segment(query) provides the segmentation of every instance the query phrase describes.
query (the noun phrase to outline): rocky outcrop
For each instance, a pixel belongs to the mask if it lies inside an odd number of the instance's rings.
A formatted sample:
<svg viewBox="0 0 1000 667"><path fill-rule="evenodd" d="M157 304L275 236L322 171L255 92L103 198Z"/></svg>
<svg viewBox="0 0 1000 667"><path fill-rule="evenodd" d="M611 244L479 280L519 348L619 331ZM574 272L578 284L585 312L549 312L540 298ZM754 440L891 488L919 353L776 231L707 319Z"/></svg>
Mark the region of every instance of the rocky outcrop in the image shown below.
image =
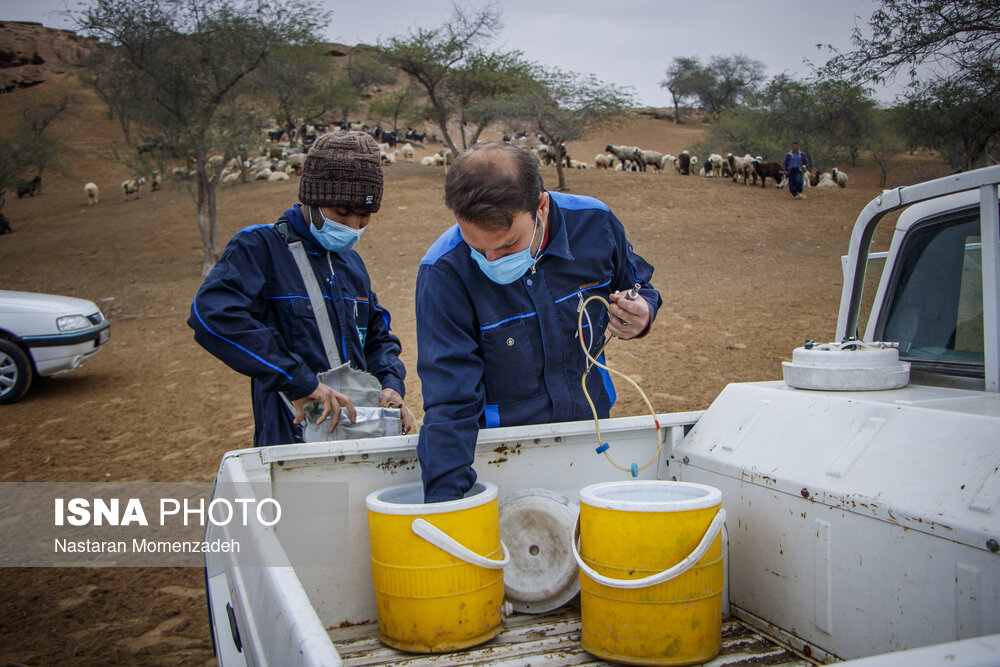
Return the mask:
<svg viewBox="0 0 1000 667"><path fill-rule="evenodd" d="M6 21L0 21L0 92L6 92L39 84L55 76L68 73L84 65L86 58L97 43L95 39L77 36L73 31L48 28L37 23Z"/></svg>

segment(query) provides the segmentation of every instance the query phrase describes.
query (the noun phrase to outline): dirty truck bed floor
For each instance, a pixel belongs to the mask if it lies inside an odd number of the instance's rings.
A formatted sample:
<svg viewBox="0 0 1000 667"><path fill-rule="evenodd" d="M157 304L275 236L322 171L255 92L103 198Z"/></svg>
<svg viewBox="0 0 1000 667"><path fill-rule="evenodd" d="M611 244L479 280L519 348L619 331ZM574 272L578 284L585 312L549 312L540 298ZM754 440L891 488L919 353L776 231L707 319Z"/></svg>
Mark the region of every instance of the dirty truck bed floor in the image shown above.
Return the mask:
<svg viewBox="0 0 1000 667"><path fill-rule="evenodd" d="M376 638L377 623L370 623L328 630L328 634L347 666L382 665L417 667L425 665L501 665L520 666L534 664L550 666L565 665L602 665L609 664L584 651L580 646L580 611L578 606L565 606L559 610L541 615L514 614L505 621L503 631L491 641L474 648L447 654L409 654L387 647ZM714 659L704 664L713 667L732 665L755 665L809 666L815 664L737 620L723 621L721 653Z"/></svg>

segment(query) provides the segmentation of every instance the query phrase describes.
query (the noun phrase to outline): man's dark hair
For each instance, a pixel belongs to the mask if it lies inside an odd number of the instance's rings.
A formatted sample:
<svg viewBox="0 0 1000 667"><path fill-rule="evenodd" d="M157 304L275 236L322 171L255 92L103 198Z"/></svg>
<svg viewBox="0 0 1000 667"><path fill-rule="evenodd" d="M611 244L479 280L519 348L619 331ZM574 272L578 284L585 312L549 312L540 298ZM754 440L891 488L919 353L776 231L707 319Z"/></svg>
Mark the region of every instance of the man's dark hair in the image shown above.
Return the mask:
<svg viewBox="0 0 1000 667"><path fill-rule="evenodd" d="M542 184L542 179L534 159L528 151L508 143L489 142L477 144L462 153L455 159L446 179L445 188L445 203L455 216L489 231L504 231L510 228L514 214L523 211L533 213L537 210Z"/></svg>

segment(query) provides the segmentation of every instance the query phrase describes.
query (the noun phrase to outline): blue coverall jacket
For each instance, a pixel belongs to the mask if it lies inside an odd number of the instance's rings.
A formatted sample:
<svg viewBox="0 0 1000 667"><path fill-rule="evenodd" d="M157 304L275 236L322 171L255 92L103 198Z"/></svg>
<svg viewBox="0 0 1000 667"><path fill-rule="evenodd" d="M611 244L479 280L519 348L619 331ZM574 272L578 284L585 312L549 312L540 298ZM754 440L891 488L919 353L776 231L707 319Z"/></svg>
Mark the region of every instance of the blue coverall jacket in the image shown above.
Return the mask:
<svg viewBox="0 0 1000 667"><path fill-rule="evenodd" d="M577 336L578 308L586 297L631 289L637 281L654 317L663 300L649 283L654 268L633 251L622 224L604 203L593 198L550 192L549 239L535 268L510 285L494 284L476 265L457 225L450 228L430 248L419 266L416 289L418 359L425 413L417 445L427 503L459 499L477 480L472 465L479 428L591 419L592 415L580 383L587 364ZM602 347L608 314L605 307L597 301L588 304L589 326L585 317L583 337L593 355ZM604 371L590 373L586 384L601 417L607 417L616 395L609 376Z"/></svg>
<svg viewBox="0 0 1000 667"><path fill-rule="evenodd" d="M196 341L231 368L250 377L255 425L254 446L261 446L301 442L301 426L292 425L294 415L277 392L293 400L309 395L317 387L317 374L330 367L301 274L280 230L302 242L321 288L342 359L356 369L369 371L379 379L383 388L391 388L404 395L405 368L398 357L401 349L399 339L390 332L390 314L378 304L366 267L357 251L328 252L315 242L297 204L275 224L250 226L237 233L229 242L223 254L198 291L193 301L188 324L194 329Z"/></svg>

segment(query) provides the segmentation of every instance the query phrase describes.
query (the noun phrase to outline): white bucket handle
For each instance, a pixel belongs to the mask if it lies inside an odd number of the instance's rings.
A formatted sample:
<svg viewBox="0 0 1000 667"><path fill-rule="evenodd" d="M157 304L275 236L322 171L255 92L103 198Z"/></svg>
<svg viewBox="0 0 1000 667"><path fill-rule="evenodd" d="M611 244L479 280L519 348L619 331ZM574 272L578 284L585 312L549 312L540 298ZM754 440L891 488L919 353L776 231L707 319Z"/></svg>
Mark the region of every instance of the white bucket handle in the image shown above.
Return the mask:
<svg viewBox="0 0 1000 667"><path fill-rule="evenodd" d="M490 569L502 569L510 562L509 552L501 539L501 545L503 556L503 560L493 560L480 555L467 548L438 528L422 518L416 518L411 525L412 532L426 541L453 556L473 565Z"/></svg>
<svg viewBox="0 0 1000 667"><path fill-rule="evenodd" d="M702 558L720 532L724 524L726 516L726 511L720 507L703 537L692 553L676 565L666 570L643 578L624 580L607 577L598 573L585 563L579 553L577 543L580 533L580 522L578 518L571 543L572 551L581 571L593 580L605 586L620 589L634 589L650 587L670 580L677 577L686 572Z"/></svg>

